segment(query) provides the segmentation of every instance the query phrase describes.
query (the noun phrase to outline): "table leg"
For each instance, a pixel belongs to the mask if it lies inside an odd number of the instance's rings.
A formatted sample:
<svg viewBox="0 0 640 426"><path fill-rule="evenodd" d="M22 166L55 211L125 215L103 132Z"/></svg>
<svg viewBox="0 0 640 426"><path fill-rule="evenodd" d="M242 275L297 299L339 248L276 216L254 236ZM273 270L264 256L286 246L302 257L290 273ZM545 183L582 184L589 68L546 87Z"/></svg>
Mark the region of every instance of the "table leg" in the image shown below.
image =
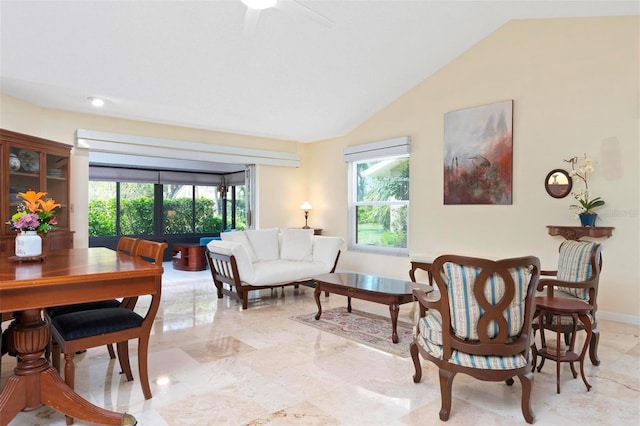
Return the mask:
<svg viewBox="0 0 640 426"><path fill-rule="evenodd" d="M578 317L575 313L571 315L572 319L572 332L568 350L572 352L574 352L575 347L575 343L577 335L577 325ZM577 378L577 373L575 369L574 362L570 362L570 367L573 377L573 378Z"/></svg>
<svg viewBox="0 0 640 426"><path fill-rule="evenodd" d="M350 313L352 312L351 298L350 296L347 296L348 304L347 309L349 314Z"/></svg>
<svg viewBox="0 0 640 426"><path fill-rule="evenodd" d="M43 355L50 338L49 324L42 320L40 308L21 312L20 321L14 328L12 337L19 361L14 371L14 375L8 379L0 394L0 426L6 426L22 410L32 410L46 404L60 412L88 422L109 425L135 425L136 421L133 416L106 410L92 404L85 400L76 393L63 381L56 370L51 367Z"/></svg>
<svg viewBox="0 0 640 426"><path fill-rule="evenodd" d="M561 325L561 319L559 314L557 319L556 334L556 367L557 379L556 377L557 385L557 393L560 394L560 363L561 365L560 359Z"/></svg>
<svg viewBox="0 0 640 426"><path fill-rule="evenodd" d="M592 325L588 315L584 314L580 314L579 318L585 327L586 335L584 344L583 349L580 356L580 370L583 381L586 385L588 392L591 388L591 385L587 381L584 371L584 359L592 337Z"/></svg>
<svg viewBox="0 0 640 426"><path fill-rule="evenodd" d="M391 318L392 326L392 341L394 344L399 342L399 339L397 331L397 323L399 311L399 304L396 302L394 302L389 305L389 309Z"/></svg>
<svg viewBox="0 0 640 426"><path fill-rule="evenodd" d="M318 312L315 317L316 320L320 320L319 319L322 313L322 309L320 299L321 288L321 284L317 281L315 285L314 296L315 300L318 307Z"/></svg>

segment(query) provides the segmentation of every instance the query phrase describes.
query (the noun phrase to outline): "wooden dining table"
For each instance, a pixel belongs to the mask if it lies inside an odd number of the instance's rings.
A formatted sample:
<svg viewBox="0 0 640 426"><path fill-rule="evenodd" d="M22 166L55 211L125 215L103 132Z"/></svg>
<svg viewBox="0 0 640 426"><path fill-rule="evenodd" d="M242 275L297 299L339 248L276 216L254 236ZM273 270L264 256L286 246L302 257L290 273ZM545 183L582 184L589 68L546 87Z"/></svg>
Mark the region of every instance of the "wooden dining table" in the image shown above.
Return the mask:
<svg viewBox="0 0 640 426"><path fill-rule="evenodd" d="M116 298L160 294L163 269L161 264L157 265L105 248L78 248L65 250L54 250L44 254L43 260L25 262L7 254L0 254L0 313L12 312L15 319L10 328L10 350L17 352L18 362L13 375L9 377L0 393L0 426L6 426L20 411L29 411L47 405L66 415L92 423L114 425L136 425L136 419L129 414L106 410L87 401L71 389L43 355L50 340L50 325L43 319L42 308Z"/></svg>

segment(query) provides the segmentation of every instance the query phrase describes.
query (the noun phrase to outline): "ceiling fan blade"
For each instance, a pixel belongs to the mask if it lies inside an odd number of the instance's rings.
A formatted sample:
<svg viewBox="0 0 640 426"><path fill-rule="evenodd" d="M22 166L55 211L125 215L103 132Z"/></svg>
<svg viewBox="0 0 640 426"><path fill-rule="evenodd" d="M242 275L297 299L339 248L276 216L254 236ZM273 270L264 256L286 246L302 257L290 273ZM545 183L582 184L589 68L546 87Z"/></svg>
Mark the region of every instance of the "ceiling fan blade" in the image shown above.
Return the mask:
<svg viewBox="0 0 640 426"><path fill-rule="evenodd" d="M245 14L244 25L244 35L249 36L253 35L257 26L258 20L260 16L260 10L249 8L248 7Z"/></svg>
<svg viewBox="0 0 640 426"><path fill-rule="evenodd" d="M276 7L282 8L297 14L303 15L319 24L329 28L333 27L336 23L332 20L314 9L313 9L302 2L297 0L278 0Z"/></svg>

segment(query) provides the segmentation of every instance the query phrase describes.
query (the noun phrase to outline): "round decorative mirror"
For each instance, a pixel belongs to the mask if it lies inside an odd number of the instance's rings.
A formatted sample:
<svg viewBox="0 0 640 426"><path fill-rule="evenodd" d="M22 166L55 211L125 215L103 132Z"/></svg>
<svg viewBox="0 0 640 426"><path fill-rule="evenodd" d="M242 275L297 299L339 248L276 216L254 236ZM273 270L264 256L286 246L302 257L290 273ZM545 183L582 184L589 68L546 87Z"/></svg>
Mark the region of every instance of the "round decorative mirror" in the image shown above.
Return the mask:
<svg viewBox="0 0 640 426"><path fill-rule="evenodd" d="M562 169L554 169L548 173L545 179L545 188L547 192L551 197L556 198L564 198L571 192L572 188L572 178L570 177L568 172Z"/></svg>

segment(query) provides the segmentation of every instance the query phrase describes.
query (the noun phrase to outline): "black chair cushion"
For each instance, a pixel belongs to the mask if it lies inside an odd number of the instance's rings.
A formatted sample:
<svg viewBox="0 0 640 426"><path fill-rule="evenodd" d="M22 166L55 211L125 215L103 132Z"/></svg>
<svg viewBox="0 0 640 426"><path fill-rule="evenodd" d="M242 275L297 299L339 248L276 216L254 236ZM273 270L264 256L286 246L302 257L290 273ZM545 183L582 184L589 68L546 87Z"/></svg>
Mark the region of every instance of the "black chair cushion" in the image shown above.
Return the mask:
<svg viewBox="0 0 640 426"><path fill-rule="evenodd" d="M47 315L51 318L53 318L59 315L62 315L74 312L90 310L94 309L113 308L119 307L121 302L115 299L111 299L109 300L98 301L92 302L82 303L62 306L50 307L46 308Z"/></svg>
<svg viewBox="0 0 640 426"><path fill-rule="evenodd" d="M128 309L122 308L105 308L85 311L79 311L57 316L52 319L52 327L55 327L64 340L73 340L86 337L99 335L137 327L141 326L143 319L140 315Z"/></svg>

